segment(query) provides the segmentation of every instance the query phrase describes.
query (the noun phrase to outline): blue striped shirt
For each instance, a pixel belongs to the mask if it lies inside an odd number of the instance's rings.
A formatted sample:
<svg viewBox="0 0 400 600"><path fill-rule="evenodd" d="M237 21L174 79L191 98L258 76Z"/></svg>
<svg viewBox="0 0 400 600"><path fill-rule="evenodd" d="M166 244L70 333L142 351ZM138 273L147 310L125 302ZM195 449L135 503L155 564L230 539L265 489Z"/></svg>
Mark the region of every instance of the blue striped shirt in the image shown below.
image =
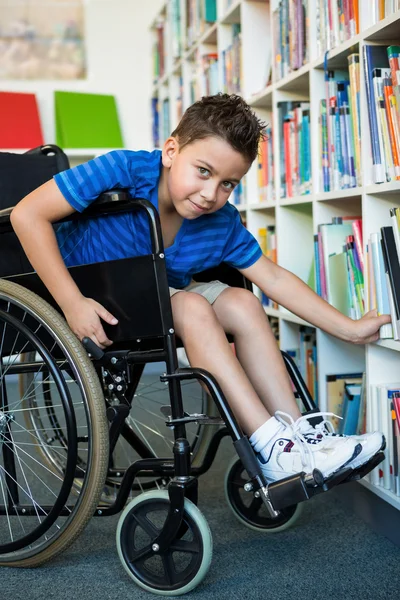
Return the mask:
<svg viewBox="0 0 400 600"><path fill-rule="evenodd" d="M191 282L193 274L218 265L223 262L237 268L247 268L256 262L262 254L259 244L243 225L238 211L232 204L228 203L215 213L202 215L196 219L190 220L184 219L172 246L165 249L166 263L169 285L176 288L183 288ZM83 212L102 192L116 188L127 188L132 197L148 199L158 209L158 184L162 168L161 151L138 151L116 150L56 175L54 179L64 197L76 211ZM83 218L77 222L62 223L56 230L57 240L66 266L73 266L138 256L151 253L151 246L148 220L143 210L90 219Z"/></svg>

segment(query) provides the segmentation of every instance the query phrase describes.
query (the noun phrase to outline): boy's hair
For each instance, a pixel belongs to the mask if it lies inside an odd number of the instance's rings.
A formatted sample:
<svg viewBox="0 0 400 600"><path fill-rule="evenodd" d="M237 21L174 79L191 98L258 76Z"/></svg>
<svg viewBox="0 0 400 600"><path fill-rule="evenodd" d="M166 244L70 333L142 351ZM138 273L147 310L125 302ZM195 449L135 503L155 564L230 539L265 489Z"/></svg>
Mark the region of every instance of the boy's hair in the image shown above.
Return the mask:
<svg viewBox="0 0 400 600"><path fill-rule="evenodd" d="M230 144L232 148L239 152L251 163L257 158L260 139L265 137L264 130L267 125L258 118L247 103L239 95L218 93L217 95L207 96L196 102L187 109L177 127L171 135L177 138L181 149L188 144L207 137L217 137L221 138Z"/></svg>

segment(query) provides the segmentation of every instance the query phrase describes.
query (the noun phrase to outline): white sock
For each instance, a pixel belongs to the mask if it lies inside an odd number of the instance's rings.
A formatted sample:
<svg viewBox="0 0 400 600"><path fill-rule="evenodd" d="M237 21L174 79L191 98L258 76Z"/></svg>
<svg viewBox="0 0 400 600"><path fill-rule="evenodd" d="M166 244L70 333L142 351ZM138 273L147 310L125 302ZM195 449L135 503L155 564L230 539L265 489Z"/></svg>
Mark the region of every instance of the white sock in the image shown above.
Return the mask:
<svg viewBox="0 0 400 600"><path fill-rule="evenodd" d="M260 453L263 455L272 441L278 434L282 432L286 429L285 425L280 422L274 416L270 418L262 425L250 436L249 440L253 447L256 453Z"/></svg>

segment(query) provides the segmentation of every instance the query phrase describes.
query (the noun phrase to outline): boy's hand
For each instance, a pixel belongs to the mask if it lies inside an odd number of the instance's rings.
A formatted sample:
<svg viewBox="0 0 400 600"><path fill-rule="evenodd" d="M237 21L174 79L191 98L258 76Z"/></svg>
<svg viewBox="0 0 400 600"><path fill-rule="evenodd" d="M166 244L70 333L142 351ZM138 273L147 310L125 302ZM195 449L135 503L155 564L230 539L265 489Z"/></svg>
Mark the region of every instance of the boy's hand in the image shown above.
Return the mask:
<svg viewBox="0 0 400 600"><path fill-rule="evenodd" d="M350 341L356 344L364 344L374 342L379 339L379 330L382 325L391 323L391 319L390 315L382 315L378 316L376 308L365 314L362 318L354 322L353 334Z"/></svg>
<svg viewBox="0 0 400 600"><path fill-rule="evenodd" d="M113 343L108 339L101 323L100 318L112 325L116 325L119 321L100 304L91 298L82 297L80 300L67 309L63 310L66 319L71 329L81 341L84 337L89 337L95 344L103 349Z"/></svg>

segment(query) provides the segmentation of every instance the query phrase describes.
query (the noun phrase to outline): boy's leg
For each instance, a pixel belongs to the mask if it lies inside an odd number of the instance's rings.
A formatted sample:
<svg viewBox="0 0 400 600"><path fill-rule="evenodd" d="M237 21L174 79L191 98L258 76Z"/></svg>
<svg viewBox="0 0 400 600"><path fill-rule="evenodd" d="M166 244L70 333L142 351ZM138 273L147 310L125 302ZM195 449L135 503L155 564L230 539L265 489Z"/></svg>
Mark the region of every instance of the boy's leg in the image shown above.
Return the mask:
<svg viewBox="0 0 400 600"><path fill-rule="evenodd" d="M171 301L175 330L178 336L182 339L189 360L191 364L209 371L217 380L224 394L229 400L230 406L244 431L250 435L270 418L271 416L257 394L243 369L234 354L228 342L223 328L219 322L216 314L207 300L198 294L187 292L179 292L172 297Z"/></svg>
<svg viewBox="0 0 400 600"><path fill-rule="evenodd" d="M264 405L272 416L278 410L288 413L296 420L301 415L294 396L289 376L276 340L273 334L263 307L257 298L249 291L237 288L228 288L223 291L213 304L214 310L225 332L234 336L236 355L246 374Z"/></svg>

